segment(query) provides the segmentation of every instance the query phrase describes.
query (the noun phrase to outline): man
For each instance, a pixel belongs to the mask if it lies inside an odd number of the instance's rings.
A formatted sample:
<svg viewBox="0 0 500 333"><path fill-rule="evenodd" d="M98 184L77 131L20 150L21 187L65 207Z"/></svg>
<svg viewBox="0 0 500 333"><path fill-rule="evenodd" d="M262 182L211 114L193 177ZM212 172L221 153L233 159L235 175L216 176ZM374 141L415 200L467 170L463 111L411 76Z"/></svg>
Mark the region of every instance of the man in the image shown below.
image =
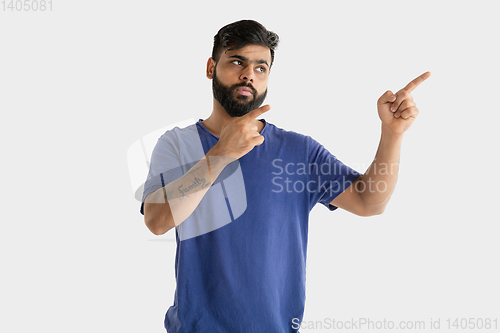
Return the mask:
<svg viewBox="0 0 500 333"><path fill-rule="evenodd" d="M360 216L372 216L383 212L395 187L398 169L399 155L403 134L411 125L419 112L409 92L431 75L427 72L396 93L387 90L377 102L378 111L382 124L382 134L375 160L363 175L346 166L311 137L281 129L258 117L271 108L267 105L260 107L267 95L267 85L279 37L255 21L243 20L222 27L215 37L213 52L207 63L206 76L213 81L213 113L207 118L185 128L167 131L159 140L152 154L150 170L144 191L142 211L147 227L155 234L160 235L175 227L177 244L175 265L176 287L174 303L166 312L165 327L169 333L182 332L297 332L297 324L302 320L305 302L305 271L309 212L318 201L333 211L339 207Z"/></svg>

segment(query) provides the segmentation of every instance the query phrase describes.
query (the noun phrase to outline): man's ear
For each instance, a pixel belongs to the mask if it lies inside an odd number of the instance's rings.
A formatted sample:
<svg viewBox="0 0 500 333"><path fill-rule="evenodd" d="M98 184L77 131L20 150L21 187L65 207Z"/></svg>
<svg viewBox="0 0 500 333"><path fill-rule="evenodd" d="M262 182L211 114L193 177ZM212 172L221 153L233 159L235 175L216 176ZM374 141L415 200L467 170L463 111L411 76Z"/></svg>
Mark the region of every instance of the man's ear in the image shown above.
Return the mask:
<svg viewBox="0 0 500 333"><path fill-rule="evenodd" d="M208 79L212 79L213 78L213 74L216 64L216 63L212 57L210 57L207 62L207 66L206 75Z"/></svg>

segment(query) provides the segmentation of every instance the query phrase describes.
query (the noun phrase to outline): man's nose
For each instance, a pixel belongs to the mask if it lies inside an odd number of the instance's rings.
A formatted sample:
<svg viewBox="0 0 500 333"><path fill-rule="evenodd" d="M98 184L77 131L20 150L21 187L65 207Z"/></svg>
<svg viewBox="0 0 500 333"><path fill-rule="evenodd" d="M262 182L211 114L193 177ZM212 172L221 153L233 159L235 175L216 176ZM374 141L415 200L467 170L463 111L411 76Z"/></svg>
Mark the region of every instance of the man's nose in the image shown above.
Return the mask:
<svg viewBox="0 0 500 333"><path fill-rule="evenodd" d="M243 69L240 76L240 80L253 83L254 81L254 75L253 70L251 66L248 66L244 68Z"/></svg>

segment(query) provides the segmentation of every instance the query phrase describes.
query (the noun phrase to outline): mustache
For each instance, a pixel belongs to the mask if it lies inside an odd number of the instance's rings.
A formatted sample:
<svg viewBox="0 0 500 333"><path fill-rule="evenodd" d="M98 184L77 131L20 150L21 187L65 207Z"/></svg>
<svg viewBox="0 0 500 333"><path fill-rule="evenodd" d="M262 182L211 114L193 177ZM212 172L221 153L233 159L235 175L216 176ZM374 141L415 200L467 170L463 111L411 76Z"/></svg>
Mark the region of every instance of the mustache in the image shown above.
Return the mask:
<svg viewBox="0 0 500 333"><path fill-rule="evenodd" d="M251 89L254 96L257 96L257 92L253 85L249 83L244 82L242 83L236 84L231 86L230 89L230 91L233 91L240 87L247 87Z"/></svg>

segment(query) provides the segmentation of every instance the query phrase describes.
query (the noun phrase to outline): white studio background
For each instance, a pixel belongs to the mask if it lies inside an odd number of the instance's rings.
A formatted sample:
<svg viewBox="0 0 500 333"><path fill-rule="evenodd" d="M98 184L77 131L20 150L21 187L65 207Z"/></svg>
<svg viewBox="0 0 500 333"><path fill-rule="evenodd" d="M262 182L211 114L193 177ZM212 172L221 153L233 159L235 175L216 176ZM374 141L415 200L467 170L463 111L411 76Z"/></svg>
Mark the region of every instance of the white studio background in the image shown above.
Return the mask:
<svg viewBox="0 0 500 333"><path fill-rule="evenodd" d="M52 0L52 11L0 10L0 91L2 167L0 175L3 188L0 233L0 333L37 332L163 332L164 313L173 302L175 244L172 231L158 238L148 231L139 212L140 203L134 199L128 173L127 150L133 142L156 129L190 118L207 118L212 110L211 83L205 76L205 64L211 52L213 36L225 24L244 18L256 19L282 38L270 79L268 101L272 108L263 118L277 126L312 136L347 164L363 172L374 157L381 132L375 101L388 89L396 91L427 70L433 75L412 93L421 113L404 138L399 183L384 215L365 219L342 211L331 212L319 205L311 213L309 240L305 322L367 318L374 321L425 321L428 332L430 319L441 319L441 329L445 331L447 318L495 318L500 321L499 225L495 207L498 201L497 163L499 63L497 2L363 1L254 2L78 1ZM311 327L300 332L320 332L326 329Z"/></svg>

